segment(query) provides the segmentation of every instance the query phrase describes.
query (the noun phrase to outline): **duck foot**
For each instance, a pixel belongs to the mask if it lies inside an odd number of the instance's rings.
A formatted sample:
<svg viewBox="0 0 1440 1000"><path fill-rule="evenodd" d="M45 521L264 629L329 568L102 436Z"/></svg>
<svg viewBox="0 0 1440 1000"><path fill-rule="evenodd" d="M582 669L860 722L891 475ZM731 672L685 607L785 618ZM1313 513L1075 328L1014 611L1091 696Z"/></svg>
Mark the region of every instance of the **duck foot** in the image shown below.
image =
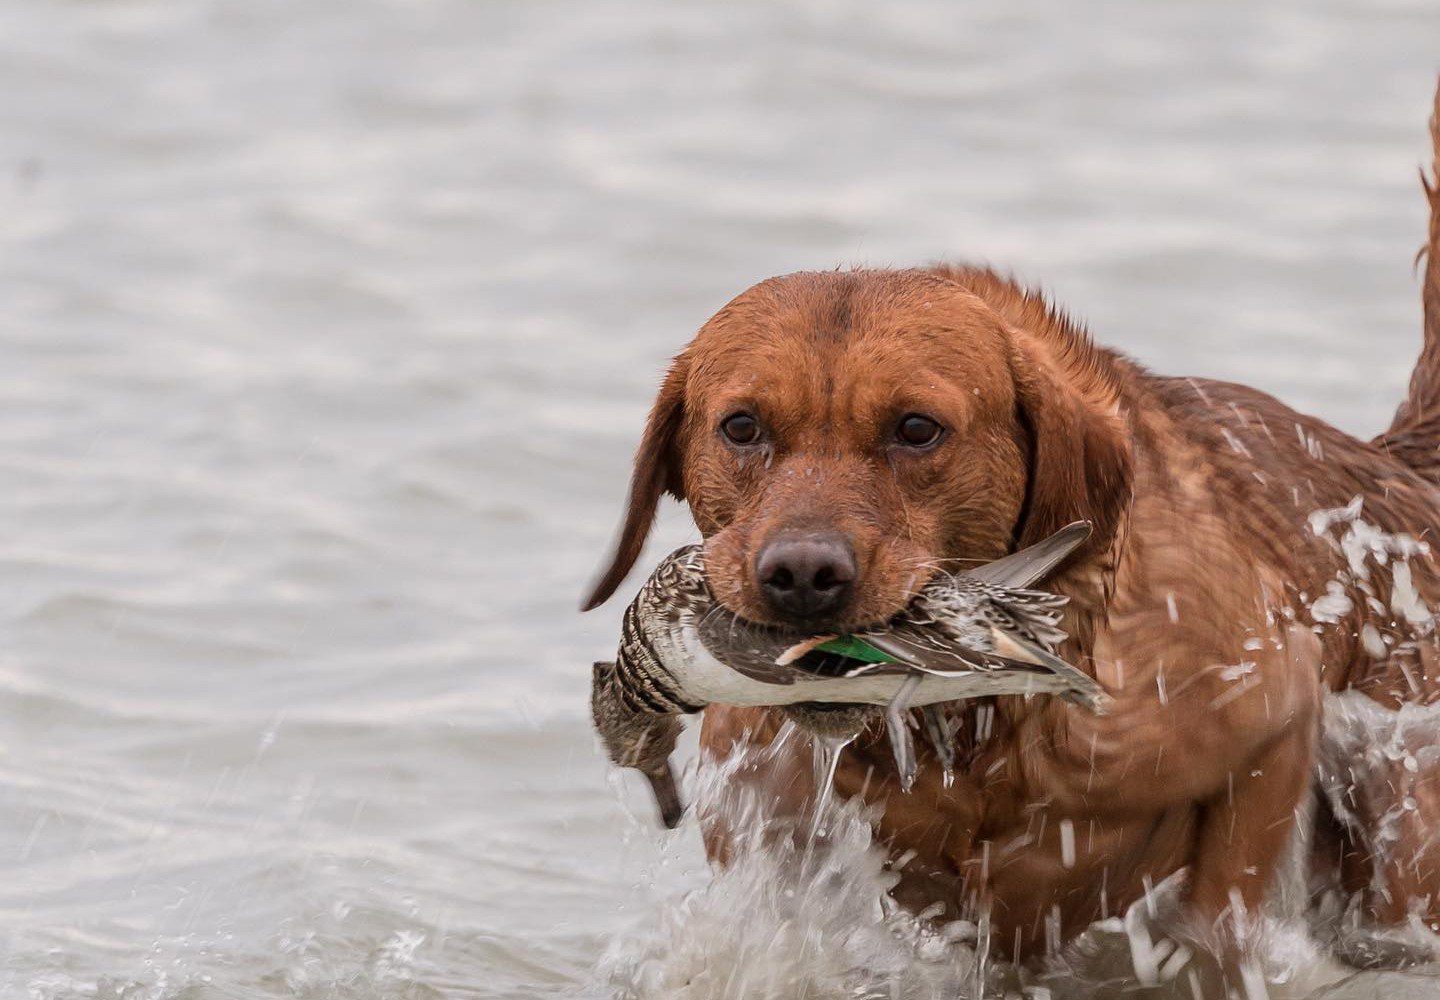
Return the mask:
<svg viewBox="0 0 1440 1000"><path fill-rule="evenodd" d="M902 792L908 793L911 789L918 769L913 738L910 729L908 712L910 700L924 677L918 673L911 673L905 679L887 707L885 713L887 730L898 774Z"/></svg>
<svg viewBox="0 0 1440 1000"><path fill-rule="evenodd" d="M948 788L953 783L955 757L953 737L950 720L938 704L926 705L921 711L923 730L942 767L944 785Z"/></svg>

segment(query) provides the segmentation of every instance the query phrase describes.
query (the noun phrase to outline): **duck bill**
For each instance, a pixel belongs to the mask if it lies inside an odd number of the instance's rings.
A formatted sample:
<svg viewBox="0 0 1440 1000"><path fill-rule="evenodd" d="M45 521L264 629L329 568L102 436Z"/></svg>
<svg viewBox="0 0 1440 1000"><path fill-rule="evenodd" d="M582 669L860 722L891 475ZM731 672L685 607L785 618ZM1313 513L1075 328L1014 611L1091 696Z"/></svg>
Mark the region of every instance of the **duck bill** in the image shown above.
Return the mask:
<svg viewBox="0 0 1440 1000"><path fill-rule="evenodd" d="M679 794L672 768L665 762L656 770L641 770L650 785L658 809L661 821L666 829L676 829L684 813L684 807Z"/></svg>

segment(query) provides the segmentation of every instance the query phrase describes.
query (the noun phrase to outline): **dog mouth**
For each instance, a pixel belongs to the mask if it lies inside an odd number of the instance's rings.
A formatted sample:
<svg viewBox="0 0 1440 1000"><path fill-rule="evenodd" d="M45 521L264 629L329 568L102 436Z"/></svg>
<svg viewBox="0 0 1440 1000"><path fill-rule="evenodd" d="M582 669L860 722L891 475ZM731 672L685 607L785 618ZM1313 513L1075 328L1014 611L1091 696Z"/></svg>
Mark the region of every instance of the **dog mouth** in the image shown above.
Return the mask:
<svg viewBox="0 0 1440 1000"><path fill-rule="evenodd" d="M866 622L822 624L806 627L762 621L749 618L717 600L698 625L703 644L721 659L743 669L748 665L766 670L787 669L823 678L846 677L874 661L845 648L845 639L858 633L884 630L905 614L919 595L918 591L885 618Z"/></svg>
<svg viewBox="0 0 1440 1000"><path fill-rule="evenodd" d="M891 586L868 588L858 593L835 615L796 620L776 615L764 602L750 599L750 587L738 586L722 577L720 587L712 577L710 567L705 566L705 583L717 610L739 626L787 638L792 645L815 639L823 642L826 637L833 638L871 630L884 630L905 614L938 574L932 573L915 576Z"/></svg>
<svg viewBox="0 0 1440 1000"><path fill-rule="evenodd" d="M844 678L870 662L817 646L838 638L833 632L816 636L781 627L748 622L737 617L733 622L725 623L712 617L709 626L701 628L702 642L724 661L743 670L748 664L765 671L788 670L823 678ZM792 655L796 647L811 647L796 655Z"/></svg>
<svg viewBox="0 0 1440 1000"><path fill-rule="evenodd" d="M933 578L942 559L932 554L931 546L870 527L863 528L839 522L806 522L806 527L773 527L769 520L738 519L701 540L701 568L712 599L740 621L791 635L793 643L824 634L840 635L884 627L895 617L903 613Z"/></svg>

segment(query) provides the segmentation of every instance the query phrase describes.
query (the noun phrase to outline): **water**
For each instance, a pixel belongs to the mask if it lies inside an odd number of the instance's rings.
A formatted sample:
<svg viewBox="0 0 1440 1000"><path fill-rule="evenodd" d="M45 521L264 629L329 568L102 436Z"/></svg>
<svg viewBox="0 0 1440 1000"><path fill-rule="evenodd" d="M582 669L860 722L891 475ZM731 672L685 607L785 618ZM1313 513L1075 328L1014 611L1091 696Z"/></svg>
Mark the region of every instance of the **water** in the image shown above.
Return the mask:
<svg viewBox="0 0 1440 1000"><path fill-rule="evenodd" d="M799 268L983 257L1043 282L1101 335L1161 370L1247 380L1360 434L1380 429L1401 392L1418 342L1418 304L1409 262L1423 231L1417 184L1440 19L1431 1L1062 5L1023 0L947 3L468 0L40 0L0 5L0 526L0 995L28 998L524 997L645 991L696 969L776 995L952 997L976 979L963 928L938 943L877 902L885 878L855 822L834 832L843 877L810 881L792 898L761 861L678 903L708 880L695 830L657 834L643 787L606 774L583 723L589 663L613 648L619 606L580 618L574 605L612 530L639 424L663 363L710 312L754 279ZM1440 996L1426 976L1391 974L1335 986L1324 997ZM669 509L657 547L692 537L681 511ZM1132 967L1124 929L1111 929L1117 978ZM1302 942L1286 939L1293 966L1317 966Z"/></svg>

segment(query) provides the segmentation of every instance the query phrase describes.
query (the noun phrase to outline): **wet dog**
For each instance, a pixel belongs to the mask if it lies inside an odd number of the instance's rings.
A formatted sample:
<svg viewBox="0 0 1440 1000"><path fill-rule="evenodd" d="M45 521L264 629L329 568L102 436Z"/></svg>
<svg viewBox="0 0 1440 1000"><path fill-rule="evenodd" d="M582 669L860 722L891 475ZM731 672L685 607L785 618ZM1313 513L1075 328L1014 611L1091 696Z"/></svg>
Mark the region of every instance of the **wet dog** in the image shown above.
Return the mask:
<svg viewBox="0 0 1440 1000"><path fill-rule="evenodd" d="M1161 377L1094 343L1080 326L1035 294L990 270L963 266L794 274L765 281L741 294L707 322L667 374L643 435L617 551L587 605L607 599L636 561L663 492L686 500L703 537L713 592L736 615L820 633L882 622L900 610L935 569L989 561L1080 519L1095 526L1092 538L1049 585L1070 598L1065 658L1090 670L1116 700L1107 716L1077 712L1051 699L992 698L981 740L974 702L955 705L959 775L948 788L928 766L911 794L899 794L887 751L877 740L855 746L841 764L836 792L879 804L878 835L893 853L910 855L895 895L918 908L941 903L948 915L984 914L995 949L1020 960L1141 898L1146 884L1186 870L1185 900L1193 934L1232 951L1262 900L1316 778L1324 695L1344 691L1381 711L1434 701L1440 687L1430 610L1440 598L1440 578L1430 547L1440 514L1440 196L1427 184L1432 220L1424 272L1425 342L1408 396L1384 436L1361 442L1252 388L1209 380ZM1440 874L1429 839L1440 818L1434 762L1384 757L1353 783L1327 765L1329 794L1309 829L1314 871L1355 895L1366 918L1382 924L1440 917ZM771 740L779 722L771 710L710 707L701 738L712 755ZM740 779L761 782L780 810L801 814L814 794L808 759L783 755ZM710 826L707 846L723 862L730 841L722 824Z"/></svg>

